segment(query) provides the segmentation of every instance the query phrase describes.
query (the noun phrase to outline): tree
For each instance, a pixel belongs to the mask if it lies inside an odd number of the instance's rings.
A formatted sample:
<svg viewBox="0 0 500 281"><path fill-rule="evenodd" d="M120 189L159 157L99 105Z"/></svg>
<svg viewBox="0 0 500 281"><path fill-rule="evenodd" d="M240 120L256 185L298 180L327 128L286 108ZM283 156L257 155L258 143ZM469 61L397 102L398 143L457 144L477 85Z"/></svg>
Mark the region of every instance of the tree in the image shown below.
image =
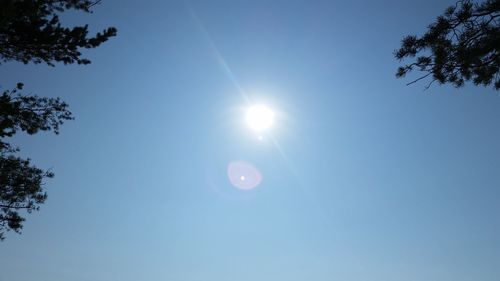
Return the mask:
<svg viewBox="0 0 500 281"><path fill-rule="evenodd" d="M70 28L61 26L58 13L72 9L90 13L90 8L100 2L86 0L0 0L0 47L0 56L3 61L13 60L20 61L26 64L30 62L37 63L44 62L51 66L56 62L85 64L89 64L90 60L81 57L80 49L95 48L116 34L116 29L112 27L106 29L92 37L88 38L88 25Z"/></svg>
<svg viewBox="0 0 500 281"><path fill-rule="evenodd" d="M415 83L430 76L430 81L425 88L429 88L434 81L442 84L449 83L458 88L463 86L466 81L471 81L476 85L488 86L492 84L495 90L500 89L500 79L499 75L500 65L500 0L487 0L480 4L469 0L462 0L445 10L443 15L439 16L435 22L428 26L427 32L421 37L411 35L405 37L402 41L400 49L396 50L394 56L401 61L406 58L412 58L413 62L399 67L396 74L398 78L406 76L410 71L417 70L424 73L418 78L408 83L408 85Z"/></svg>
<svg viewBox="0 0 500 281"><path fill-rule="evenodd" d="M40 131L52 131L58 135L60 126L67 120L72 120L73 116L68 109L68 105L58 98L51 98L22 94L23 84L19 82L13 90L4 90L0 97L0 240L4 240L4 232L11 230L20 233L24 219L23 215L39 209L46 199L47 195L44 189L44 179L53 177L54 173L38 168L31 164L31 159L23 159L17 156L18 148L5 141L19 132L24 132L30 135L35 134ZM111 27L106 29L92 37L88 37L88 25L69 28L61 25L58 14L68 10L74 10L91 13L91 8L101 1L84 0L0 0L0 62L15 61L38 64L43 63L53 67L58 61L67 64L87 64L92 63L89 59L82 57L81 50L95 48L117 34L116 28Z"/></svg>

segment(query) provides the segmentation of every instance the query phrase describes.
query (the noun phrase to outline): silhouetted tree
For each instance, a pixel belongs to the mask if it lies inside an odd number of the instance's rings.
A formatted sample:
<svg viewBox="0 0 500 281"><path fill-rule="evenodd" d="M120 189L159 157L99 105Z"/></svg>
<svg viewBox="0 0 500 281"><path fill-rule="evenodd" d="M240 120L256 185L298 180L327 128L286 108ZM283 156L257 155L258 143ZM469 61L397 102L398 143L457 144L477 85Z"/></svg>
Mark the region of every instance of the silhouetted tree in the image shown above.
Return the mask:
<svg viewBox="0 0 500 281"><path fill-rule="evenodd" d="M3 240L5 231L12 230L19 233L22 228L22 223L25 219L22 215L39 209L39 205L43 203L47 196L43 188L43 179L53 177L53 173L38 168L30 163L30 159L23 159L15 155L20 149L5 141L20 131L31 135L41 131L52 131L58 135L60 125L73 118L67 104L57 98L49 98L22 94L23 83L18 83L14 90L5 90L0 97L0 240ZM112 27L108 28L92 37L88 37L88 26L65 27L61 25L58 15L67 10L75 10L91 13L90 9L101 1L77 0L0 0L0 62L17 61L27 64L31 62L36 64L43 63L53 67L58 61L67 64L90 64L90 60L82 57L81 50L97 47L111 37L116 35L116 29Z"/></svg>
<svg viewBox="0 0 500 281"><path fill-rule="evenodd" d="M106 29L92 37L88 38L88 25L69 28L61 26L58 13L71 9L90 12L90 8L99 2L85 0L0 0L0 56L3 61L13 60L20 61L26 64L30 62L37 63L45 62L53 67L55 62L87 64L91 61L81 57L80 48L95 48L116 34L116 29L112 27Z"/></svg>
<svg viewBox="0 0 500 281"><path fill-rule="evenodd" d="M406 36L402 41L401 48L394 53L395 57L400 60L407 58L414 58L414 62L399 67L396 75L399 79L414 69L425 73L407 85L414 83L430 76L431 79L426 88L436 81L441 84L450 83L456 87L462 87L466 81L472 80L475 85L487 86L492 84L496 90L500 89L500 79L499 75L500 63L500 0L487 0L479 4L469 0L463 0L450 7L429 26L427 32L421 37L413 36Z"/></svg>

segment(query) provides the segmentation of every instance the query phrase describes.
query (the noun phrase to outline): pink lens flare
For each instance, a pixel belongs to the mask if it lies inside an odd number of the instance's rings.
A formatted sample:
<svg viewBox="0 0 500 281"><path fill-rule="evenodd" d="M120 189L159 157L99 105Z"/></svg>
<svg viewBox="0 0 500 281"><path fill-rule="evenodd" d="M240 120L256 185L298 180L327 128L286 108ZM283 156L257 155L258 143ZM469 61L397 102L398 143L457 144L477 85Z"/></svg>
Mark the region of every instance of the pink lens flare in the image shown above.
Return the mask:
<svg viewBox="0 0 500 281"><path fill-rule="evenodd" d="M251 164L247 162L243 161L233 161L228 164L227 172L229 180L233 186L239 189L244 190L249 190L253 189L259 185L262 180L262 176L258 169Z"/></svg>

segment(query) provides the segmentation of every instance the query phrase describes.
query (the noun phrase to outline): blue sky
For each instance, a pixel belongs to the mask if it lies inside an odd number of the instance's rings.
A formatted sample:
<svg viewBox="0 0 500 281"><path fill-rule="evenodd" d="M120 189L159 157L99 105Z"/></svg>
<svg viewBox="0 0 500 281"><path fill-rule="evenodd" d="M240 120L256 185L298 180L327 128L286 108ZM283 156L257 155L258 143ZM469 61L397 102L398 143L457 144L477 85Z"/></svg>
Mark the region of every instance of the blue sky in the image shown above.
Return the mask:
<svg viewBox="0 0 500 281"><path fill-rule="evenodd" d="M425 83L407 86L393 75L398 65L392 54L405 34L420 34L452 1L140 1L105 1L90 15L70 14L63 18L70 24L90 23L94 30L116 25L119 34L101 47L86 53L93 62L90 66L38 66L9 63L0 66L3 87L10 88L21 80L29 92L44 96L59 96L69 103L77 119L64 125L59 136L48 134L15 138L24 156L28 156L39 166L52 169L57 176L45 184L50 197L39 212L29 215L21 236L10 233L0 247L0 281L49 280L53 281L156 280L196 281L313 280L499 281L500 271L500 102L497 92L487 88L435 86L424 92ZM248 105L241 93L241 88L251 102L267 104L276 111L276 120L265 140L259 142L244 123L244 110ZM262 184L250 191L241 191L230 185L226 172L228 163L239 159L253 164L263 175Z"/></svg>

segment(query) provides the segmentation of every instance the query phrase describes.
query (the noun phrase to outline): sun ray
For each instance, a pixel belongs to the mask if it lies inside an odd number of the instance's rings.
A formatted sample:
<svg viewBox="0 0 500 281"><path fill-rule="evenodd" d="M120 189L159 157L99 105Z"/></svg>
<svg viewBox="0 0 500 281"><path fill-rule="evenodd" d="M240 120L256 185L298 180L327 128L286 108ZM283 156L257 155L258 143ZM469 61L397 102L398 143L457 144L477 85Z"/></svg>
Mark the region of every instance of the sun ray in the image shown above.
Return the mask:
<svg viewBox="0 0 500 281"><path fill-rule="evenodd" d="M207 29L190 4L188 2L188 8L190 12L191 16L203 34L220 66L226 75L236 88L243 99L247 104L250 104L250 100L246 92L242 86L241 86L236 77L223 56L222 55L214 42Z"/></svg>

